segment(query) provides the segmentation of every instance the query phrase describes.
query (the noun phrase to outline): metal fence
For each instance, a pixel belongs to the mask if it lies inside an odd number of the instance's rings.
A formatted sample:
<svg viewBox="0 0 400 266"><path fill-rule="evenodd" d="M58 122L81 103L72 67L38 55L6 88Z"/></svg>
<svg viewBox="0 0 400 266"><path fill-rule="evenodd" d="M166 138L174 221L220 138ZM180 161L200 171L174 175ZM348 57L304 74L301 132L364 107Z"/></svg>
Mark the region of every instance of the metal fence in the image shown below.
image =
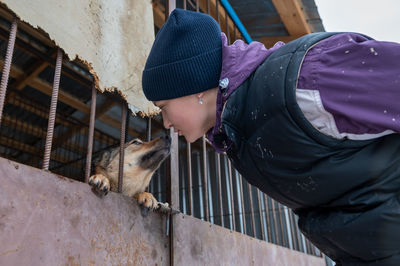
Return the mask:
<svg viewBox="0 0 400 266"><path fill-rule="evenodd" d="M35 32L10 14L6 16L2 10L0 20L0 48L5 57L1 62L3 66L0 88L0 155L7 158L82 181L87 182L91 169L92 157L111 147L120 146L119 192L122 186L123 160L124 155L123 148L124 143L135 136L147 140L163 134L161 117L144 118L130 114L126 103L113 93L98 94L93 84L93 79L83 64L64 62L62 50L42 42L40 38L35 38ZM171 131L172 143L171 159L166 161L155 174L148 189L160 201L167 201L181 212L256 238L302 252L318 256L323 256L300 232L297 226L297 217L291 210L272 199L248 183L233 167L225 154L217 154L207 142L205 136L191 145ZM219 22L223 31L227 34L229 42L242 37L234 23L218 1L188 1L154 1L155 14L164 14L163 19L167 18L170 11L176 6L210 14ZM17 35L17 29L20 24L22 29ZM155 24L156 32L159 27Z"/></svg>

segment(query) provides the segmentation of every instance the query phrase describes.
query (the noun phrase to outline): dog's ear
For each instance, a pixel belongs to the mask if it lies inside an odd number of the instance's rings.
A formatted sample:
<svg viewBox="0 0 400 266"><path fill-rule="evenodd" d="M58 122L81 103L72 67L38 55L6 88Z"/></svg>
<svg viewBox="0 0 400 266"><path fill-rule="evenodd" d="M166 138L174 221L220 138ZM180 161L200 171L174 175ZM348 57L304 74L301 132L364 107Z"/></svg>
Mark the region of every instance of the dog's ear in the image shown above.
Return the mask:
<svg viewBox="0 0 400 266"><path fill-rule="evenodd" d="M107 167L106 166L108 165L111 155L112 154L108 151L105 151L100 154L99 154L93 158L92 163L92 169L93 169L97 166Z"/></svg>
<svg viewBox="0 0 400 266"><path fill-rule="evenodd" d="M101 155L101 157L100 161L102 165L108 165L109 159L110 161L111 153L107 151L105 152Z"/></svg>

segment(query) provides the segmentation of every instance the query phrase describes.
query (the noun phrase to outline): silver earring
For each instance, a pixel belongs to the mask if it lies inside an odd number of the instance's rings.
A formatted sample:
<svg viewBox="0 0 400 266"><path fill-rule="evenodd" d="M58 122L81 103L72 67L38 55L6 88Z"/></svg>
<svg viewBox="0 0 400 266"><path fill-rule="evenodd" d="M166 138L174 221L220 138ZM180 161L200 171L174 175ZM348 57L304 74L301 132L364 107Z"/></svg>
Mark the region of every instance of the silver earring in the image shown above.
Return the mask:
<svg viewBox="0 0 400 266"><path fill-rule="evenodd" d="M199 98L199 104L203 104L203 102L202 98Z"/></svg>

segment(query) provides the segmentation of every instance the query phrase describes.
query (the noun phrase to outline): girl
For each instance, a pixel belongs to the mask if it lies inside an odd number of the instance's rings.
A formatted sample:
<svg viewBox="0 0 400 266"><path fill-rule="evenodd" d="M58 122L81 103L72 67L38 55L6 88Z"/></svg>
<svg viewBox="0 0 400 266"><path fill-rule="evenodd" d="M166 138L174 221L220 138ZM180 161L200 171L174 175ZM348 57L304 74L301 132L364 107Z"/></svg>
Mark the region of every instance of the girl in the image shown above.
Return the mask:
<svg viewBox="0 0 400 266"><path fill-rule="evenodd" d="M397 133L400 129L400 105L397 100L400 95L400 44L375 41L364 35L353 33L319 33L309 34L287 44L280 42L268 51L261 43L253 42L248 45L239 40L228 46L226 37L212 17L204 14L175 9L157 35L144 69L142 82L144 95L161 109L165 128L173 127L191 143L205 134L218 152L226 152L236 169L252 184L275 199L291 208L299 217L299 226L305 236L339 265L400 265L400 137Z"/></svg>

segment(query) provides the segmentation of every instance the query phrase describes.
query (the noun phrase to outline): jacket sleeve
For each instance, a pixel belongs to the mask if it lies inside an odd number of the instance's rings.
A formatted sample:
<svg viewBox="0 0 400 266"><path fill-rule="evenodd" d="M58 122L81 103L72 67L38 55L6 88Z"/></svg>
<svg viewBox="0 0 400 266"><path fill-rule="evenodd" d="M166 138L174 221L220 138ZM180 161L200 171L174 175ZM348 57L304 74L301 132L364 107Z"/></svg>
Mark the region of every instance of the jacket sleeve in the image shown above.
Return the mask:
<svg viewBox="0 0 400 266"><path fill-rule="evenodd" d="M314 127L323 133L338 139L345 138L359 140L371 139L400 131L400 107L398 103L400 98L400 44L392 42L386 42L370 40L363 36L355 33L344 33L335 35L320 42L308 51L300 70L296 92L296 99L304 115Z"/></svg>

